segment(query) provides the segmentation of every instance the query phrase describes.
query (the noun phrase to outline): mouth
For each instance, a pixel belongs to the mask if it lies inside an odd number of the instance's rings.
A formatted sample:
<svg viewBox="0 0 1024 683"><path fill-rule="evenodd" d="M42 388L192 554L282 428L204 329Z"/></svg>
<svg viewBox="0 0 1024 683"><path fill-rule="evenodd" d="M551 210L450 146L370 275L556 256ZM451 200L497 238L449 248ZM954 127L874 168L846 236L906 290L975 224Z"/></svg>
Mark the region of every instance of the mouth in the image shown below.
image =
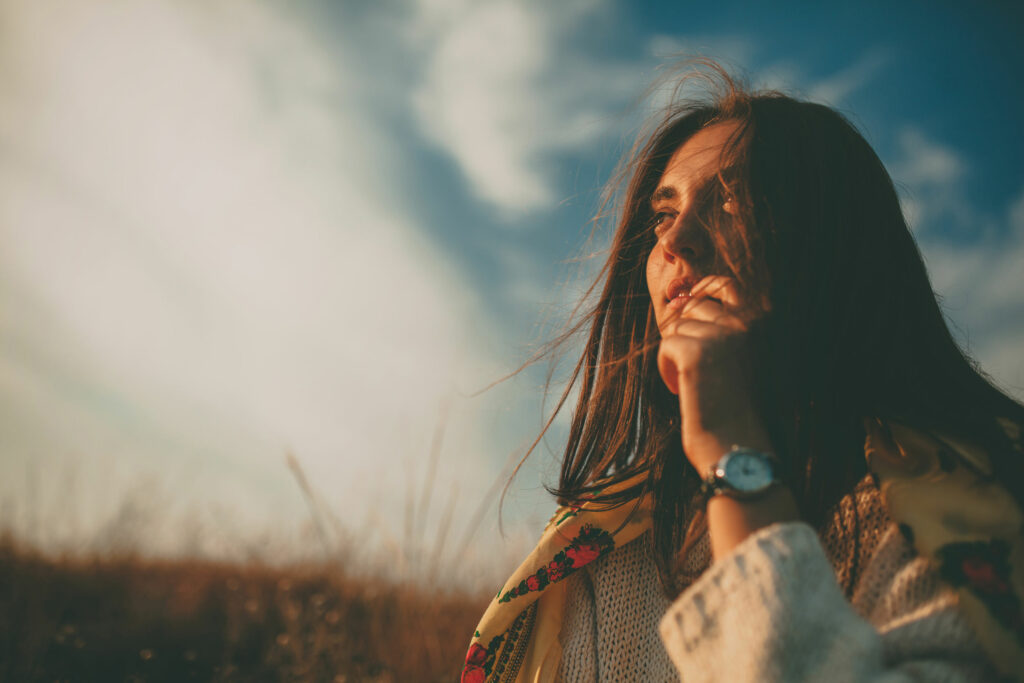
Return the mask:
<svg viewBox="0 0 1024 683"><path fill-rule="evenodd" d="M691 297L691 290L696 283L694 279L690 277L685 277L681 278L677 278L671 281L665 291L665 302L669 310L673 310L681 307L687 303Z"/></svg>

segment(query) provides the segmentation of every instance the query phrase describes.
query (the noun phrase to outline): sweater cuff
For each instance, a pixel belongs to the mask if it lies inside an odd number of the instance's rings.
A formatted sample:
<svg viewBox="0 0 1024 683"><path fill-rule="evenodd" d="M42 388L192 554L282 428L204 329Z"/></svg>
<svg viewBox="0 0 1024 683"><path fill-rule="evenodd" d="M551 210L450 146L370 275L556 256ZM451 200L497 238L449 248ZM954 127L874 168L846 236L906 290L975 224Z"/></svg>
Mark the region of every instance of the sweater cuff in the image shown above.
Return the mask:
<svg viewBox="0 0 1024 683"><path fill-rule="evenodd" d="M822 637L821 628L830 631L842 621L845 600L814 530L804 522L775 523L759 530L740 543L730 554L716 562L670 606L660 624L660 633L669 655L685 681L745 679L739 672L760 671L764 680L786 680L778 677L793 662L785 662L799 651L806 658L810 652L828 650L816 647L814 641ZM870 626L842 624L854 632L847 634L870 639L871 633L857 633ZM814 667L814 662L804 659L804 665Z"/></svg>

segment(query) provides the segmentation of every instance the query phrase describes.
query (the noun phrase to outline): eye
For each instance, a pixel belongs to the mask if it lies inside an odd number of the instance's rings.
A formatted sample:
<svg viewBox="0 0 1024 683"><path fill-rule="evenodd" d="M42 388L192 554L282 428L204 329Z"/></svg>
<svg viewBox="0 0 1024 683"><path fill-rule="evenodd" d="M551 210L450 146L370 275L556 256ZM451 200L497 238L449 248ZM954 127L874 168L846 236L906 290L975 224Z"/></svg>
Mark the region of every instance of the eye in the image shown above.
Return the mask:
<svg viewBox="0 0 1024 683"><path fill-rule="evenodd" d="M649 227L653 229L656 236L660 237L669 228L676 215L670 212L661 211L654 214L649 223Z"/></svg>

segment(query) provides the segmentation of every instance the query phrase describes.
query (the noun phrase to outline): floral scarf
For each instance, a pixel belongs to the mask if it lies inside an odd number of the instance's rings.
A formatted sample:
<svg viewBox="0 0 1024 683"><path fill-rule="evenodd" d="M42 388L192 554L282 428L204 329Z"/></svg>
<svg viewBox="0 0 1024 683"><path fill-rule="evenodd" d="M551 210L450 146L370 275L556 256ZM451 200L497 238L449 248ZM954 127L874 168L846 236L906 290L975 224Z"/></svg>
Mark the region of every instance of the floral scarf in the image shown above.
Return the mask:
<svg viewBox="0 0 1024 683"><path fill-rule="evenodd" d="M867 419L865 453L868 465L877 480L889 515L918 553L934 560L943 579L959 592L960 606L994 665L1006 675L1021 677L1024 670L1024 534L1024 514L1009 493L993 477L987 455L974 446L946 437L932 436L896 423ZM556 679L561 657L560 631L567 584L563 580L584 566L639 537L651 527L651 500L649 494L632 504L608 510L594 509L589 502L559 508L547 525L539 543L492 600L479 623L471 641L461 679L462 683L522 682L547 683ZM1005 427L1019 450L1021 438L1015 426ZM645 474L615 486L618 490L636 484Z"/></svg>

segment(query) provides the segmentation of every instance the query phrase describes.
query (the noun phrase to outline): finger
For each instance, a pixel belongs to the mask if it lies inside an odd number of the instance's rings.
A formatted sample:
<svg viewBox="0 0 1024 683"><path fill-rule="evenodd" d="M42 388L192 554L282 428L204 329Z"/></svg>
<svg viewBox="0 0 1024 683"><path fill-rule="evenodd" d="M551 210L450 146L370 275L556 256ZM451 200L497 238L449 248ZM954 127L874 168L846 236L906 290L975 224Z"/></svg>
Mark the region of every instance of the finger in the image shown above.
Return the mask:
<svg viewBox="0 0 1024 683"><path fill-rule="evenodd" d="M729 276L712 275L702 279L691 289L691 298L712 298L722 302L728 308L738 308L741 304L735 280Z"/></svg>
<svg viewBox="0 0 1024 683"><path fill-rule="evenodd" d="M708 320L712 317L719 315L725 312L725 305L720 301L712 297L698 295L691 298L679 311L681 318L693 318L703 320Z"/></svg>
<svg viewBox="0 0 1024 683"><path fill-rule="evenodd" d="M737 331L746 331L748 327L745 321L719 302L710 298L696 298L690 300L678 313L674 319L670 319L662 331L662 335L671 334L672 324L686 320L694 320L717 325Z"/></svg>
<svg viewBox="0 0 1024 683"><path fill-rule="evenodd" d="M738 337L733 332L713 323L691 319L680 321L672 326L671 334L665 335L659 346L657 356L657 366L662 379L665 384L673 394L680 394L680 372L709 350L709 343L714 344L724 341L728 337Z"/></svg>
<svg viewBox="0 0 1024 683"><path fill-rule="evenodd" d="M719 310L719 317L714 319L702 320L695 318L685 318L671 321L662 332L663 341L678 336L700 339L717 338L732 334L737 331L745 331L745 324L738 317L723 313Z"/></svg>

